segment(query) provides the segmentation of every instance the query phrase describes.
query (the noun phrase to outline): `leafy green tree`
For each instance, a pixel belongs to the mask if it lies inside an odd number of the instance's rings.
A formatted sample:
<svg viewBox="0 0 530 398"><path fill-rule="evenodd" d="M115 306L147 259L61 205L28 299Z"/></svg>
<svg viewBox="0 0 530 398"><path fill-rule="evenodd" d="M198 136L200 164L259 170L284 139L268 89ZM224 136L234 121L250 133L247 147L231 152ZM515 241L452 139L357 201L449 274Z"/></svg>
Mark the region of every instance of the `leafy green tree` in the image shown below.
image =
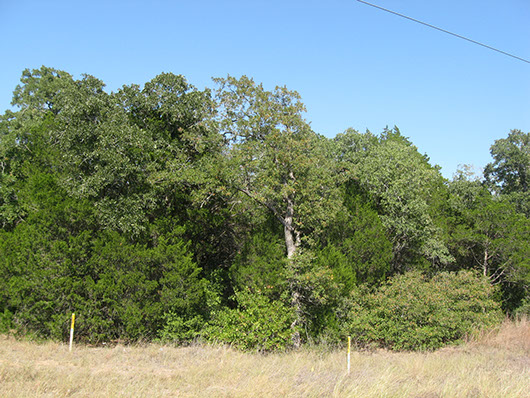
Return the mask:
<svg viewBox="0 0 530 398"><path fill-rule="evenodd" d="M67 314L73 311L73 303L78 302L85 292L83 277L87 271L87 259L91 250L92 235L90 227L94 219L93 210L89 203L72 200L66 197L51 175L36 172L29 177L21 193L24 201L32 210L25 220L10 231L2 233L0 241L0 274L3 281L2 291L4 295L0 296L0 306L12 313L14 326L18 331L35 332L44 336L52 336L56 338L62 336L61 321L67 322Z"/></svg>
<svg viewBox="0 0 530 398"><path fill-rule="evenodd" d="M305 109L298 94L278 86L273 92L265 91L262 86L245 77L238 80L230 76L226 79L214 79L218 83L219 123L221 130L230 143L227 161L233 173L229 176L231 185L271 212L284 227L287 256L292 257L301 246L304 232L317 228L319 223L332 217L333 211L324 205L339 201L338 192L329 177L331 168L326 151L325 140L314 133L301 115Z"/></svg>
<svg viewBox="0 0 530 398"><path fill-rule="evenodd" d="M274 91L268 91L247 77L236 79L230 76L225 79L214 79L219 86L217 93L219 127L227 140L227 184L238 192L272 213L278 222L283 226L287 263L290 270L289 290L291 295L291 305L296 315L293 325L293 339L295 347L300 345L298 327L305 322L301 286L297 285L298 276L294 262L303 245L310 246L314 234L333 218L335 210L340 206L340 196L334 180L326 140L312 132L309 125L302 117L303 107L299 94L277 86Z"/></svg>
<svg viewBox="0 0 530 398"><path fill-rule="evenodd" d="M110 332L122 339L154 338L164 326L164 318L171 313L174 319L178 316L183 322L194 320L192 325L186 324L180 332L185 337L194 331L188 328L202 326L204 319L199 323L197 317L207 317L206 298L209 284L200 276L200 269L193 262L186 244L179 236L182 232L177 229L170 235L158 238L156 244L151 247L129 243L115 232L104 235L94 243L94 254L91 259L91 264L97 276L91 288L93 299L100 303L97 308L102 319L112 323L112 327L103 329L101 333Z"/></svg>
<svg viewBox="0 0 530 398"><path fill-rule="evenodd" d="M168 328L178 340L193 338L209 317L209 302L215 302L216 292L195 260L204 262L227 261L230 240L224 199L212 191L215 167L212 160L219 155L219 135L208 125L212 110L208 92L199 92L180 76L165 74L154 79L142 90L133 86L112 94L105 93L103 82L87 74L77 81L65 72L43 67L37 70L25 70L20 84L15 91L13 103L19 107L18 112L6 112L0 121L0 220L3 226L0 268L1 282L0 311L14 328L60 339L71 312L79 310L78 335L85 340L154 338ZM194 237L193 247L187 242Z"/></svg>
<svg viewBox="0 0 530 398"><path fill-rule="evenodd" d="M496 140L491 147L491 154L495 161L487 165L484 172L486 181L501 193L526 192L530 189L530 133L525 133L520 130L512 130L509 134L507 138Z"/></svg>
<svg viewBox="0 0 530 398"><path fill-rule="evenodd" d="M55 338L66 338L68 319L72 312L78 313L77 335L80 339L92 342L111 339L135 340L155 337L164 324L166 314L177 316L185 322L195 321L185 330L190 335L205 324L208 314L207 297L211 296L210 284L201 276L201 270L193 261L189 246L182 237L183 229L174 227L169 231L154 225L152 239L143 244L133 243L114 230L98 231L94 208L89 201L68 197L52 175L34 172L27 181L22 194L32 210L25 221L10 231L1 233L0 251L2 255L0 259L0 313L11 314L10 321L14 329L24 333L35 333L41 336Z"/></svg>
<svg viewBox="0 0 530 398"><path fill-rule="evenodd" d="M22 72L21 83L15 88L11 104L20 107L23 113L27 113L34 117L41 116L48 113L57 114L62 109L57 103L57 99L61 94L65 88L70 87L74 82L72 76L67 72L43 66L41 68L32 70L26 69Z"/></svg>
<svg viewBox="0 0 530 398"><path fill-rule="evenodd" d="M429 264L447 264L453 260L445 245L441 228L436 221L437 207L445 192L443 181L438 169L430 165L426 156L419 154L416 148L396 128L392 130L385 130L378 139L370 133L361 134L353 130L348 130L343 134L337 136L337 158L341 162L343 171L351 180L355 181L367 192L375 203L393 246L392 266L394 271L403 271L416 266L424 267Z"/></svg>
<svg viewBox="0 0 530 398"><path fill-rule="evenodd" d="M118 102L126 109L128 121L146 137L147 144L140 149L146 156L138 161L133 158L133 166L138 164L138 175L134 178L140 182L140 192L144 192L147 221L152 222L161 217L176 217L186 228L186 235L190 241L195 260L205 272L228 283L228 270L234 251L234 241L233 227L228 209L229 193L218 183L222 178L222 137L212 123L214 105L209 90L199 91L182 76L164 72L147 83L142 88L136 85L124 86L116 95Z"/></svg>
<svg viewBox="0 0 530 398"><path fill-rule="evenodd" d="M55 122L55 116L59 110L56 104L56 98L59 92L74 82L68 73L49 68L44 67L40 69L31 71L27 69L22 73L21 84L17 86L13 95L12 105L17 106L20 110L16 112L8 111L0 117L0 224L6 231L24 220L29 211L26 204L21 199L19 192L26 180L34 170L44 170L50 173L55 164L58 154L52 148L52 142L49 133Z"/></svg>
<svg viewBox="0 0 530 398"><path fill-rule="evenodd" d="M498 200L487 191L480 181L469 181L463 176L458 176L449 185L451 196L448 202L449 210L446 215L449 234L449 247L456 259L455 267L460 268L477 269L494 284L501 284L503 293L503 302L505 309L512 310L519 305L524 296L528 294L530 267L529 259L530 255L527 239L530 232L530 223L525 216L517 212L511 203Z"/></svg>
<svg viewBox="0 0 530 398"><path fill-rule="evenodd" d="M46 153L53 154L48 161L69 195L79 198L87 198L94 201L102 226L122 231L134 237L146 232L147 223L160 215L175 214L175 207L180 210L182 199L202 203L211 189L205 187L215 171L212 159L220 150L220 136L208 125L213 109L209 93L198 91L181 76L162 74L146 84L142 91L138 86L124 87L116 93L108 94L104 91L104 82L85 74L81 80L75 80L65 72L43 67L39 70L25 71L20 84L15 91L13 104L21 109L15 116L11 115L8 127L11 146L20 152L27 147L29 152L38 140L43 140ZM40 126L44 134L34 134L35 125Z"/></svg>
<svg viewBox="0 0 530 398"><path fill-rule="evenodd" d="M136 85L124 86L117 94L120 103L124 105L131 122L149 137L150 144L156 156L152 152L145 168L149 175L148 181L151 188L165 192L177 189L194 195L208 193L212 190L212 183L217 172L215 165L215 158L222 148L222 138L210 123L215 108L209 90L199 91L181 75L163 73L146 83L143 89Z"/></svg>
<svg viewBox="0 0 530 398"><path fill-rule="evenodd" d="M492 146L490 151L494 161L486 165L484 172L485 181L487 186L496 193L502 195L515 204L518 210L530 218L530 133L525 133L520 130L513 130L509 133L507 138L496 140Z"/></svg>

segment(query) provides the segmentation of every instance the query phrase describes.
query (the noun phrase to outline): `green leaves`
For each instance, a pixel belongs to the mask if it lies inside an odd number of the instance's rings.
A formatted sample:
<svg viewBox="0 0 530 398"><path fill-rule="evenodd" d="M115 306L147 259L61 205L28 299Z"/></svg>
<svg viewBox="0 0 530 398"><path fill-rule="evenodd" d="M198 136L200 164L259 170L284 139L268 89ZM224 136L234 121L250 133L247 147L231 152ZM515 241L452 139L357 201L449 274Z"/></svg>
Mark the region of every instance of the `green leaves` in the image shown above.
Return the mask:
<svg viewBox="0 0 530 398"><path fill-rule="evenodd" d="M290 347L290 343L292 331L290 327L293 317L291 310L279 301L271 301L261 294L249 291L241 291L235 293L234 297L237 303L237 309L225 309L217 313L205 330L205 337L210 341L217 343L229 344L237 348L245 350L253 350L261 352L280 351Z"/></svg>
<svg viewBox="0 0 530 398"><path fill-rule="evenodd" d="M87 74L77 81L65 73L44 67L39 70L25 71L13 97L21 111L5 114L0 122L0 221L4 226L0 272L3 277L0 309L18 330L34 332L42 336L61 338L65 330L62 324L73 310L79 313L77 333L80 338L93 342L115 338L134 339L155 337L163 324L165 314L172 314L187 321L208 316L208 310L203 305L209 285L193 258L194 254L180 225L188 222L188 215L201 205L208 211L203 194L198 193L208 182L210 167L196 168L202 158L215 157L219 151L217 135L208 126L211 109L209 94L189 86L182 77L166 74L156 78L141 91L134 86L119 93L105 93L103 82ZM211 248L202 248L201 254L213 256ZM204 237L208 232L194 233L194 237ZM200 204L194 205L196 198L202 198ZM205 226L210 219L202 217Z"/></svg>
<svg viewBox="0 0 530 398"><path fill-rule="evenodd" d="M57 96L66 88L70 86L73 82L72 76L66 72L43 66L39 69L33 69L32 71L25 69L20 80L22 84L17 86L13 94L13 99L11 104L19 106L22 110L36 115L48 112L56 114L60 111L60 107L57 103Z"/></svg>
<svg viewBox="0 0 530 398"><path fill-rule="evenodd" d="M530 216L530 133L525 133L520 130L512 130L509 134L507 138L496 140L492 146L490 151L494 161L486 165L484 172L486 184L490 189L497 193L502 194L503 198L514 204L518 210L528 217Z"/></svg>
<svg viewBox="0 0 530 398"><path fill-rule="evenodd" d="M272 91L268 91L245 76L238 80L230 76L225 79L214 79L219 86L217 93L218 109L217 119L221 131L228 140L227 157L227 183L231 186L271 212L293 237L293 241L304 237L308 238L333 216L334 211L340 206L340 193L336 187L329 149L326 140L312 132L309 125L301 116L305 109L298 94L283 87L277 87Z"/></svg>
<svg viewBox="0 0 530 398"><path fill-rule="evenodd" d="M515 192L527 192L530 188L530 133L524 133L520 130L512 130L509 134L507 138L496 140L491 147L491 154L494 159L494 163L489 163L486 167L484 173L486 180L491 187L503 193L508 194Z"/></svg>
<svg viewBox="0 0 530 398"><path fill-rule="evenodd" d="M411 272L396 276L374 292L353 291L351 299L346 330L358 344L380 346L398 350L415 350L436 349L448 344L454 344L480 328L491 327L499 323L502 318L499 304L493 300L494 290L487 280L469 272L463 271L455 274L442 272L431 279L426 278L418 272Z"/></svg>
<svg viewBox="0 0 530 398"><path fill-rule="evenodd" d="M524 215L517 213L513 205L507 202L497 200L478 182L468 181L460 179L452 182L449 186L452 195L450 203L451 207L449 227L451 249L457 260L457 266L477 269L494 284L512 285L508 290L516 290L513 285L521 287L527 293L528 287L530 265L528 260L530 254L527 242L530 231L530 222ZM514 297L509 294L504 297L504 305L506 309L512 309L522 297Z"/></svg>
<svg viewBox="0 0 530 398"><path fill-rule="evenodd" d="M302 340L339 339L346 331L355 332L359 342L377 341L395 348L434 348L457 339L471 328L470 322L488 326L498 314L488 283L466 274L448 275L440 271L479 268L492 284L499 283L504 306L510 311L528 302L529 263L526 174L527 135L516 130L491 148L496 161L487 168L488 185L499 196L491 196L478 181L467 181L463 174L449 184L397 128L384 130L380 135L349 130L332 141L314 132L304 117L305 108L298 93L279 86L269 91L248 77L215 79L217 90L198 90L182 76L164 72L143 85L129 85L109 94L101 80L86 74L77 80L66 72L44 67L24 72L12 98L19 111L7 111L0 120L0 327L64 340L71 311L78 313L77 334L84 341L156 339L186 342L201 336L247 349L267 351L299 346ZM405 271L427 269L433 279ZM361 283L380 290L363 290Z"/></svg>
<svg viewBox="0 0 530 398"><path fill-rule="evenodd" d="M337 157L342 164L348 178L358 182L376 204L382 221L393 244L393 267L396 272L410 268L413 263L420 263L425 259L432 263L447 264L453 260L443 241L442 232L434 218L437 198L444 194L443 180L438 170L428 163L426 157L418 153L415 147L396 129L384 131L378 140L370 133L362 135L352 129L337 137Z"/></svg>

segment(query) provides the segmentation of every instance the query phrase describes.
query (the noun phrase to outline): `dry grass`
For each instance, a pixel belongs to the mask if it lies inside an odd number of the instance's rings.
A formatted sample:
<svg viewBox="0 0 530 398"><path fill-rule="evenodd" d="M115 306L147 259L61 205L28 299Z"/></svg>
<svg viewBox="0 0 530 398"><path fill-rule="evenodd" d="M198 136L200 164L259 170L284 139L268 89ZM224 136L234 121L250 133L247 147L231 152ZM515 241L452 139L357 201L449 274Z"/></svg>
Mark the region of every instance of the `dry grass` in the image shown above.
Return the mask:
<svg viewBox="0 0 530 398"><path fill-rule="evenodd" d="M517 323L506 322L499 331L484 336L461 347L443 349L433 353L393 353L385 351L352 353L351 374L346 374L345 352L321 352L309 350L285 354L265 355L242 353L223 347L198 347L176 348L152 344L138 347L119 346L108 348L75 347L74 352L68 353L68 345L53 343L38 344L0 336L0 397L281 397L415 397L419 398L456 397L530 397L530 321L524 320Z"/></svg>

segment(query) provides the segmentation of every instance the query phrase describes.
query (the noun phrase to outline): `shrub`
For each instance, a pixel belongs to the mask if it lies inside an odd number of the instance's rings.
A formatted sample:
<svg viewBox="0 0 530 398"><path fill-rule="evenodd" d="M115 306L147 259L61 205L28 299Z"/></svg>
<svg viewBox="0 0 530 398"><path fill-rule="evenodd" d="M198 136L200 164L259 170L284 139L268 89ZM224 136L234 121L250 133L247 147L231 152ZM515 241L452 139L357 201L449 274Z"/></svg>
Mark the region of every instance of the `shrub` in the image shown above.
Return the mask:
<svg viewBox="0 0 530 398"><path fill-rule="evenodd" d="M191 317L185 317L172 311L164 314L165 325L159 333L161 341L166 342L172 341L170 342L180 343L192 341L199 336L200 330L204 327L205 321L202 316L198 315Z"/></svg>
<svg viewBox="0 0 530 398"><path fill-rule="evenodd" d="M212 342L226 343L243 350L255 350L263 352L283 350L290 345L292 332L290 326L293 320L293 312L280 301L272 301L260 293L253 293L247 290L234 293L238 306L235 310L226 308L217 313L205 330L205 337Z"/></svg>
<svg viewBox="0 0 530 398"><path fill-rule="evenodd" d="M493 300L494 289L485 278L480 277L469 271L461 271L457 273L441 273L430 279L418 272L411 272L396 276L374 292L367 292L360 289L352 293L349 307L347 332L361 345L374 345L397 350L415 350L436 349L449 344L459 342L463 337L477 329L486 328L496 324L502 319L500 304Z"/></svg>
<svg viewBox="0 0 530 398"><path fill-rule="evenodd" d="M149 244L132 243L120 233L109 230L95 234L88 231L72 234L64 238L55 238L49 227L38 224L22 223L11 232L3 234L0 243L0 331L9 328L21 334L32 333L39 337L66 340L68 336L71 313L76 312L76 340L92 343L119 339L125 341L149 340L157 336L165 321L164 314L171 314L188 322L187 327L193 329L197 327L190 322L195 318L204 316L208 283L201 275L201 269L194 262L187 242L182 238L183 230L177 227ZM190 333L181 333L185 338Z"/></svg>
<svg viewBox="0 0 530 398"><path fill-rule="evenodd" d="M13 321L13 316L11 312L6 309L5 309L3 313L0 312L0 333L8 333L14 328Z"/></svg>
<svg viewBox="0 0 530 398"><path fill-rule="evenodd" d="M514 314L516 318L530 317L530 297L526 297L522 302L520 306L514 311Z"/></svg>

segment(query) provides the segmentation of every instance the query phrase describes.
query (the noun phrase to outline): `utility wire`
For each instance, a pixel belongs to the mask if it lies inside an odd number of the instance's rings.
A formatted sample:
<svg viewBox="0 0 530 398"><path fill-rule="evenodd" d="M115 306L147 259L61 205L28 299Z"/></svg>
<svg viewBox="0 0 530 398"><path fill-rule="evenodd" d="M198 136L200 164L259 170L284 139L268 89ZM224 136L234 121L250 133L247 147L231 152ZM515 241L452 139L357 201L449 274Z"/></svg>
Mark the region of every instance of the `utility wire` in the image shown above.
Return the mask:
<svg viewBox="0 0 530 398"><path fill-rule="evenodd" d="M435 26L418 20L399 13L393 11L373 4L362 0L357 0L357 1L373 7L390 13L412 21L440 31L481 46L500 53L511 57L530 64L530 61L525 59L503 51L498 49L479 42L457 34L451 32Z"/></svg>

